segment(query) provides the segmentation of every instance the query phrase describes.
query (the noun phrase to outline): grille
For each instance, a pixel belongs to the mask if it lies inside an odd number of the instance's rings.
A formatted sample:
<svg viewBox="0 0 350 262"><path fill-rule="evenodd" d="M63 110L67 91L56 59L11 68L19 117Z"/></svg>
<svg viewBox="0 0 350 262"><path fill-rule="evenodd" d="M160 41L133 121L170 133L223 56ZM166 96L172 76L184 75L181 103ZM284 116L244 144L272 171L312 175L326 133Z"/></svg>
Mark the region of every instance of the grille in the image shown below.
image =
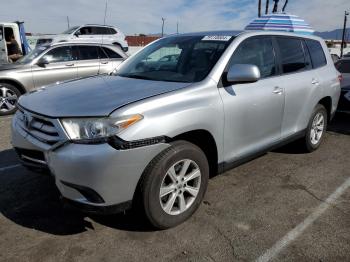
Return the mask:
<svg viewBox="0 0 350 262"><path fill-rule="evenodd" d="M30 113L21 109L19 109L17 113L17 123L20 127L22 129L27 133L36 139L43 143L50 145L54 145L61 140L60 135L57 129L52 121L46 118L41 117Z"/></svg>

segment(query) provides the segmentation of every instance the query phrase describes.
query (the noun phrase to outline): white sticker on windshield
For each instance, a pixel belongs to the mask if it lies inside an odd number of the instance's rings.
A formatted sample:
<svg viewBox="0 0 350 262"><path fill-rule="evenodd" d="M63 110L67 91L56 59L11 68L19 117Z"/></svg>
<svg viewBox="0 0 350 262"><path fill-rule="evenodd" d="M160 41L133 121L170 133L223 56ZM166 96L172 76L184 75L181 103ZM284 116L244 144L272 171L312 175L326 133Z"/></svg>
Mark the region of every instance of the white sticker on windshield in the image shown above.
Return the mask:
<svg viewBox="0 0 350 262"><path fill-rule="evenodd" d="M211 36L204 36L202 39L202 41L228 41L230 40L232 36L215 35L214 35L209 35Z"/></svg>

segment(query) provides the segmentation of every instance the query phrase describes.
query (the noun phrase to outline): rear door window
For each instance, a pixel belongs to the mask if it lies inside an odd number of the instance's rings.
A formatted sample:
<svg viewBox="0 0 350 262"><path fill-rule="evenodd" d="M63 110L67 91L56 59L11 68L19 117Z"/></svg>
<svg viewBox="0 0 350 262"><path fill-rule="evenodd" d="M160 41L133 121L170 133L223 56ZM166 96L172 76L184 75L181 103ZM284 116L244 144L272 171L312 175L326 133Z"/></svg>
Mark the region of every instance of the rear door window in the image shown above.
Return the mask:
<svg viewBox="0 0 350 262"><path fill-rule="evenodd" d="M280 58L282 66L283 73L290 73L302 71L308 69L310 65L307 63L302 44L302 40L295 38L283 37L277 37L276 40L278 44L281 58Z"/></svg>
<svg viewBox="0 0 350 262"><path fill-rule="evenodd" d="M350 60L341 60L343 61L338 61L335 66L336 66L337 70L341 73L350 73Z"/></svg>
<svg viewBox="0 0 350 262"><path fill-rule="evenodd" d="M313 68L318 68L323 66L327 64L327 62L323 49L321 45L318 41L312 40L305 40L307 46L310 53L313 66Z"/></svg>
<svg viewBox="0 0 350 262"><path fill-rule="evenodd" d="M109 29L105 27L94 27L92 28L93 34L100 35L105 35L109 34Z"/></svg>
<svg viewBox="0 0 350 262"><path fill-rule="evenodd" d="M97 46L78 46L79 52L79 60L90 60L99 59L99 55Z"/></svg>
<svg viewBox="0 0 350 262"><path fill-rule="evenodd" d="M230 67L234 64L251 64L256 65L259 69L261 74L261 78L264 78L276 75L277 71L274 49L273 48L272 39L269 37L253 37L243 41L238 47L235 51L232 57L230 63Z"/></svg>

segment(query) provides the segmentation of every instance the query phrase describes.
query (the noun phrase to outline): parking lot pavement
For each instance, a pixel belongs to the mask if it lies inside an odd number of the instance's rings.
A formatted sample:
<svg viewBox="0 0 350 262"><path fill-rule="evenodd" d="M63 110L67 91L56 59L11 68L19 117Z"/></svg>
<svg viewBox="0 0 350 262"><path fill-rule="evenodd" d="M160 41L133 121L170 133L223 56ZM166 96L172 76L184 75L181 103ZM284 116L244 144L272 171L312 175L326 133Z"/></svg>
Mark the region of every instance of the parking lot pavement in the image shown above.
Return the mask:
<svg viewBox="0 0 350 262"><path fill-rule="evenodd" d="M349 159L350 147L350 118L346 115L336 117L325 138L324 143L318 151L310 154L302 154L297 147L288 146L267 154L217 177L211 178L204 202L194 216L187 222L175 228L163 231L153 231L137 217L131 214L106 217L88 217L72 209L63 208L59 200L59 195L51 177L33 173L18 165L18 161L10 145L9 134L10 118L0 118L0 261L168 261L350 261L350 163Z"/></svg>

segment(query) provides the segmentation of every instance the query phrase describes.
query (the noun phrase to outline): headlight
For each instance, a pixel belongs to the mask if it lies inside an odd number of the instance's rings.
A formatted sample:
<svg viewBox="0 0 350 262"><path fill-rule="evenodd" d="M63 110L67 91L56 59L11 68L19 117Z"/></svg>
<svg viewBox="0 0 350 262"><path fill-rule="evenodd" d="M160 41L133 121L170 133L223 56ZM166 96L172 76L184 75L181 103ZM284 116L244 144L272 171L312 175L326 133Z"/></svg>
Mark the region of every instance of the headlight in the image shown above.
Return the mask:
<svg viewBox="0 0 350 262"><path fill-rule="evenodd" d="M143 115L135 114L137 115L126 116L114 118L113 117L105 118L90 118L68 119L61 119L61 122L66 132L71 140L76 141L98 142L106 140L106 138L117 135L121 132L137 122L143 119Z"/></svg>

